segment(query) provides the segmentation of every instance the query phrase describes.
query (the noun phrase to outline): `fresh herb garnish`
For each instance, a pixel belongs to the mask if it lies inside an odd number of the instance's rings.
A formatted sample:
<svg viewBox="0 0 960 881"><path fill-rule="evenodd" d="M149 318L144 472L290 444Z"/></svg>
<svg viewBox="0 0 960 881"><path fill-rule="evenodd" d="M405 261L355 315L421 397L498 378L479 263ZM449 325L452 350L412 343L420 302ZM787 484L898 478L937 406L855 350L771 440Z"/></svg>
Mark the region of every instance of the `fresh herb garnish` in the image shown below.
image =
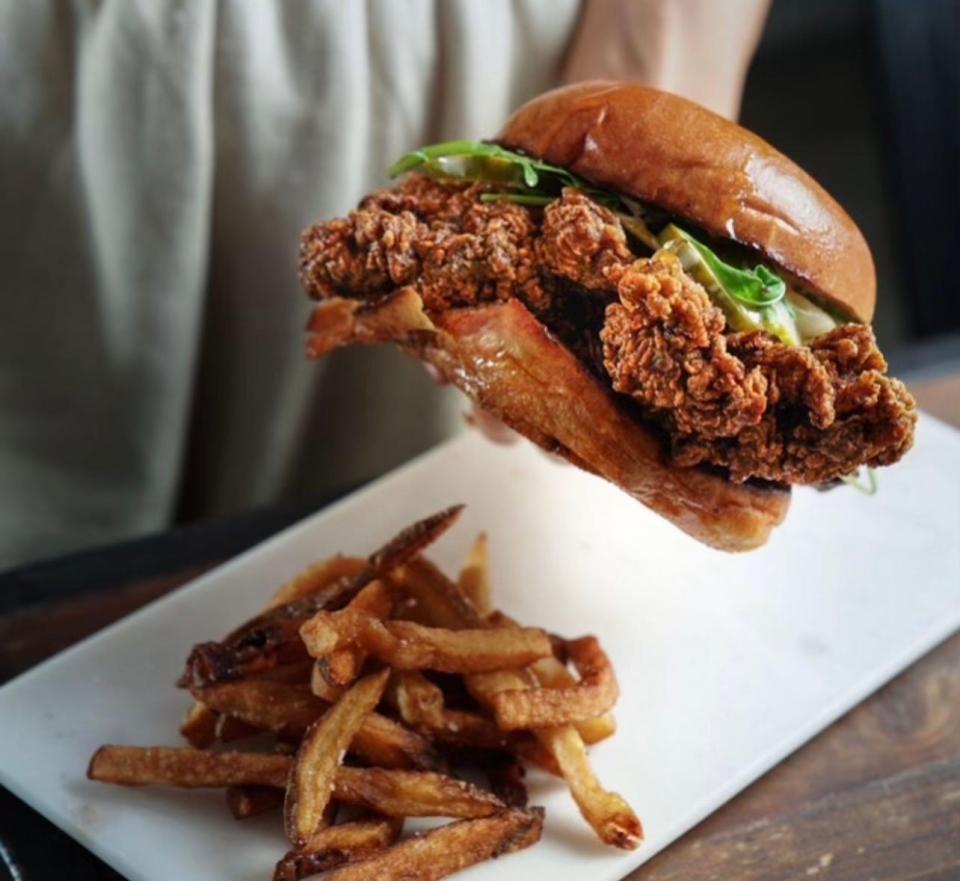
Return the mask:
<svg viewBox="0 0 960 881"><path fill-rule="evenodd" d="M866 469L867 481L865 485L861 480L859 469L856 474L843 476L839 479L845 484L869 496L876 494L878 487L878 482L875 470L867 465Z"/></svg>
<svg viewBox="0 0 960 881"><path fill-rule="evenodd" d="M717 280L728 294L740 302L752 308L759 308L772 306L784 298L786 291L786 286L783 280L764 265L758 264L753 270L737 268L723 261L709 248L682 230L677 229L681 235L695 247Z"/></svg>
<svg viewBox="0 0 960 881"><path fill-rule="evenodd" d="M502 174L494 175L485 173L491 166L485 166L483 160L491 160L512 166L518 171L516 185L550 201L558 198L563 187L573 187L591 196L609 207L619 206L623 201L615 194L594 186L565 169L524 154L509 150L496 144L466 140L447 142L428 146L408 153L387 170L391 178L418 168L430 173L504 185ZM439 161L450 158L465 160L464 170L454 174L447 172Z"/></svg>
<svg viewBox="0 0 960 881"><path fill-rule="evenodd" d="M532 157L506 149L496 144L475 141L461 140L431 145L408 153L388 169L388 175L392 178L439 159L448 157L487 158L505 161L515 166L520 170L525 187L532 190L537 189L543 183L589 189L594 189L567 170ZM542 183L541 176L548 178Z"/></svg>

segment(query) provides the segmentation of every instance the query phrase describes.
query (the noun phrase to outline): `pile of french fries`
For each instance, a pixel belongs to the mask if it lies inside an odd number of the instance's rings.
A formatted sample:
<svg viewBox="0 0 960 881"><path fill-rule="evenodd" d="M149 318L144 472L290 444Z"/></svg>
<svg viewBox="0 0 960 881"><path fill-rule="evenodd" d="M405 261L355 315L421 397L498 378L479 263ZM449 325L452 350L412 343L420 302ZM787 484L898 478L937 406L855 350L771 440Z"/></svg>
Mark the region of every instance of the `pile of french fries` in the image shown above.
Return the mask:
<svg viewBox="0 0 960 881"><path fill-rule="evenodd" d="M194 646L180 682L196 700L180 729L190 748L103 746L92 756L88 778L114 784L225 788L228 807L237 820L280 808L290 849L277 863L274 881L294 881L324 871L337 881L441 878L464 867L533 845L541 837L543 809L527 807L524 762L564 778L582 815L604 843L634 849L642 839L642 824L622 797L603 788L588 763L586 746L612 735L618 687L610 662L594 636L565 640L535 628L523 627L492 607L485 536L479 536L456 583L425 558L421 552L452 525L462 505L415 523L367 559L338 556L313 566L279 589L265 610L220 641ZM455 822L401 839L403 820L414 817L451 817ZM488 786L469 783L452 775L470 768L480 771ZM223 745L256 737L244 752Z"/></svg>

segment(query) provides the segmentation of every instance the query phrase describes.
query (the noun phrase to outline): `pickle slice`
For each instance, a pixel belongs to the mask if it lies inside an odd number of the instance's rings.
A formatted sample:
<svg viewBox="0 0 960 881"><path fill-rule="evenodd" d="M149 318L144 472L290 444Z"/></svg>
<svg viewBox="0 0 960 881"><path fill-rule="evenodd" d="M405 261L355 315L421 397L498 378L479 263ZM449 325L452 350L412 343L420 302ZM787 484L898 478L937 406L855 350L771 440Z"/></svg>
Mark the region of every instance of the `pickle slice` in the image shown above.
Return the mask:
<svg viewBox="0 0 960 881"><path fill-rule="evenodd" d="M798 345L801 341L790 308L781 300L774 304L756 309L747 306L737 300L724 288L698 250L685 233L673 224L668 224L660 233L658 238L662 248L678 257L684 271L704 288L715 305L723 312L730 327L736 332L748 332L764 329L788 345Z"/></svg>

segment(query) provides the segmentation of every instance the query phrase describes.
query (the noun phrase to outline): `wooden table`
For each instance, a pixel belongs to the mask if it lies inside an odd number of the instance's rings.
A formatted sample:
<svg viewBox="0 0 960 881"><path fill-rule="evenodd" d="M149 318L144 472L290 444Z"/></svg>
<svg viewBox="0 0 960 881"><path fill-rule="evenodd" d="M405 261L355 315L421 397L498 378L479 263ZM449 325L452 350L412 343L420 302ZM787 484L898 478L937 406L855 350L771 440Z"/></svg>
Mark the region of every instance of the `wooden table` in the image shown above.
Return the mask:
<svg viewBox="0 0 960 881"><path fill-rule="evenodd" d="M960 637L957 633L632 875L632 881L956 881L960 878ZM196 527L0 577L0 682L181 584L303 514L312 504L267 516ZM71 881L101 881L120 877L5 790L0 789L0 879L6 862L12 881L37 881L68 872ZM914 386L921 405L960 427L960 376Z"/></svg>

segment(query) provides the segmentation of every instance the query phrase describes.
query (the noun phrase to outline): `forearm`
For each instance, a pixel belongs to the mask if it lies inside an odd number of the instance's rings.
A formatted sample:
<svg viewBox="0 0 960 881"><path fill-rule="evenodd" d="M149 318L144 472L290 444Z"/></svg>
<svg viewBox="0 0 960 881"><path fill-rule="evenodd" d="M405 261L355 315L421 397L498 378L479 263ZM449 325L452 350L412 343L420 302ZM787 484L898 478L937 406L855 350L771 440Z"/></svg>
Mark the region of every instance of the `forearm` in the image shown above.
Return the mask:
<svg viewBox="0 0 960 881"><path fill-rule="evenodd" d="M639 81L692 99L728 117L737 116L744 78L759 38L770 0L588 0L584 0L580 20L564 65L562 76L564 83L597 78Z"/></svg>

